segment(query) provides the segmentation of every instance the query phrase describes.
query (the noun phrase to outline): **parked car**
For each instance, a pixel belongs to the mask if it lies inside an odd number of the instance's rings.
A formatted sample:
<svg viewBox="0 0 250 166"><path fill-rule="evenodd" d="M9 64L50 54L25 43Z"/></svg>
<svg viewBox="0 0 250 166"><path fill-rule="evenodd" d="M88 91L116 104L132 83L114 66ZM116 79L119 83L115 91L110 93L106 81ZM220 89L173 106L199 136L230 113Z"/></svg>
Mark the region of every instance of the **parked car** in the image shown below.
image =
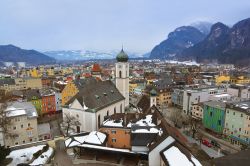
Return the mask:
<svg viewBox="0 0 250 166"><path fill-rule="evenodd" d="M202 144L208 147L212 147L212 145L208 140L204 139L202 140Z"/></svg>
<svg viewBox="0 0 250 166"><path fill-rule="evenodd" d="M215 140L211 140L211 144L216 147L219 148L221 148L220 144L216 141Z"/></svg>

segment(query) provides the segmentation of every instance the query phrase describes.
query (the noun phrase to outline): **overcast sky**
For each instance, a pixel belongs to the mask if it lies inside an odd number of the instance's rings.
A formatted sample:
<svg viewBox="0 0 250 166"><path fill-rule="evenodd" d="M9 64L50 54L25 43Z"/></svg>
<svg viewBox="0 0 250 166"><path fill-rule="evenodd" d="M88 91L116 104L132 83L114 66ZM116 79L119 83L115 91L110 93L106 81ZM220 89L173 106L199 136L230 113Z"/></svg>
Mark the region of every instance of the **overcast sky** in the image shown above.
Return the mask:
<svg viewBox="0 0 250 166"><path fill-rule="evenodd" d="M150 51L154 46L166 38L168 33L172 31L179 26L186 25L197 21L222 22L226 24L232 25L240 20L250 17L250 0L155 0L0 0L0 44L13 44L27 49L48 50L75 49L110 50L120 49L123 43L126 50L144 52Z"/></svg>

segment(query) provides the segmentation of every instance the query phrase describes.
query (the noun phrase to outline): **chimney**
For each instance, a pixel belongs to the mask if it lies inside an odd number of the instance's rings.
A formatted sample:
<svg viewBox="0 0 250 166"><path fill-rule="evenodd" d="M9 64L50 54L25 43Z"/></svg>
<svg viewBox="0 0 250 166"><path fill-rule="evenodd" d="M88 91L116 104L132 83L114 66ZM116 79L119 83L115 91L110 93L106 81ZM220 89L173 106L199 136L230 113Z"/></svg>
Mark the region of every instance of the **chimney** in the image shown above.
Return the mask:
<svg viewBox="0 0 250 166"><path fill-rule="evenodd" d="M139 119L139 113L136 113L135 115L136 119Z"/></svg>
<svg viewBox="0 0 250 166"><path fill-rule="evenodd" d="M127 126L127 114L125 112L123 119L123 126Z"/></svg>

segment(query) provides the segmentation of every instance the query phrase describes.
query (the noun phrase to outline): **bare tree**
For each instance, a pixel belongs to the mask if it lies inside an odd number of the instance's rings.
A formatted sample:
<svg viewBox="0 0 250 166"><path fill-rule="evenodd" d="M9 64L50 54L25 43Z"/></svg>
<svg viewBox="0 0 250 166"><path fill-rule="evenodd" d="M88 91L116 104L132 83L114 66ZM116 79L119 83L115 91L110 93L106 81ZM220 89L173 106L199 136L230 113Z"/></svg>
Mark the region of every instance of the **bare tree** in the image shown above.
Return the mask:
<svg viewBox="0 0 250 166"><path fill-rule="evenodd" d="M197 132L196 136L198 141L199 141L201 147L201 143L204 136L201 132Z"/></svg>
<svg viewBox="0 0 250 166"><path fill-rule="evenodd" d="M182 111L178 109L177 109L173 110L173 111L170 116L170 120L174 123L175 127L181 127L179 126L182 122L182 117L183 119L182 115Z"/></svg>
<svg viewBox="0 0 250 166"><path fill-rule="evenodd" d="M67 133L65 133L67 137L68 135L69 137L69 132L72 131L74 131L76 127L77 126L81 125L81 124L78 119L74 116L72 116L68 113L65 113L63 118L62 127L63 131Z"/></svg>
<svg viewBox="0 0 250 166"><path fill-rule="evenodd" d="M11 123L11 119L7 117L7 112L5 111L7 108L7 104L5 103L0 103L0 124L1 132L5 134L8 133L9 133L8 129L8 125L9 127Z"/></svg>
<svg viewBox="0 0 250 166"><path fill-rule="evenodd" d="M195 136L198 130L198 125L199 121L197 119L193 118L191 117L193 116L188 115L184 117L183 120L183 124L187 126L189 129L191 133L192 131L192 138L195 138Z"/></svg>

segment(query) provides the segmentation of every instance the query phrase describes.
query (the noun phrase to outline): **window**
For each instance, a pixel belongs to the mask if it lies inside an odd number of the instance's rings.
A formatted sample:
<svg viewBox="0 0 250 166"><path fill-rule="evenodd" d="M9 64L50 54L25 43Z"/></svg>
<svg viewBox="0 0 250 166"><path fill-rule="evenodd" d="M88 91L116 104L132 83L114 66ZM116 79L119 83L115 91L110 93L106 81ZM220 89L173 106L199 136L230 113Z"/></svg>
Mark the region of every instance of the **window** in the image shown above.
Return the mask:
<svg viewBox="0 0 250 166"><path fill-rule="evenodd" d="M221 120L218 120L218 125L221 125Z"/></svg>
<svg viewBox="0 0 250 166"><path fill-rule="evenodd" d="M114 114L116 114L116 107L114 107Z"/></svg>
<svg viewBox="0 0 250 166"><path fill-rule="evenodd" d="M112 142L116 142L116 138L112 138Z"/></svg>
<svg viewBox="0 0 250 166"><path fill-rule="evenodd" d="M21 128L23 128L23 124L22 123Z"/></svg>
<svg viewBox="0 0 250 166"><path fill-rule="evenodd" d="M25 143L25 140L23 140L23 143Z"/></svg>
<svg viewBox="0 0 250 166"><path fill-rule="evenodd" d="M32 131L30 129L28 132L27 130L27 135L28 137L32 137L33 135L32 136Z"/></svg>
<svg viewBox="0 0 250 166"><path fill-rule="evenodd" d="M15 145L18 145L18 142L16 142Z"/></svg>
<svg viewBox="0 0 250 166"><path fill-rule="evenodd" d="M119 78L122 78L122 73L123 72L119 71Z"/></svg>
<svg viewBox="0 0 250 166"><path fill-rule="evenodd" d="M235 112L233 112L233 115L235 115Z"/></svg>
<svg viewBox="0 0 250 166"><path fill-rule="evenodd" d="M16 130L16 126L15 127L14 125L13 130Z"/></svg>
<svg viewBox="0 0 250 166"><path fill-rule="evenodd" d="M116 130L111 130L112 135L113 134L116 134Z"/></svg>
<svg viewBox="0 0 250 166"><path fill-rule="evenodd" d="M241 128L239 128L239 131L241 131Z"/></svg>
<svg viewBox="0 0 250 166"><path fill-rule="evenodd" d="M210 112L210 116L212 117L213 116L213 112Z"/></svg>
<svg viewBox="0 0 250 166"><path fill-rule="evenodd" d="M107 111L107 116L109 116L109 111Z"/></svg>
<svg viewBox="0 0 250 166"><path fill-rule="evenodd" d="M243 114L241 114L241 117L243 117Z"/></svg>

